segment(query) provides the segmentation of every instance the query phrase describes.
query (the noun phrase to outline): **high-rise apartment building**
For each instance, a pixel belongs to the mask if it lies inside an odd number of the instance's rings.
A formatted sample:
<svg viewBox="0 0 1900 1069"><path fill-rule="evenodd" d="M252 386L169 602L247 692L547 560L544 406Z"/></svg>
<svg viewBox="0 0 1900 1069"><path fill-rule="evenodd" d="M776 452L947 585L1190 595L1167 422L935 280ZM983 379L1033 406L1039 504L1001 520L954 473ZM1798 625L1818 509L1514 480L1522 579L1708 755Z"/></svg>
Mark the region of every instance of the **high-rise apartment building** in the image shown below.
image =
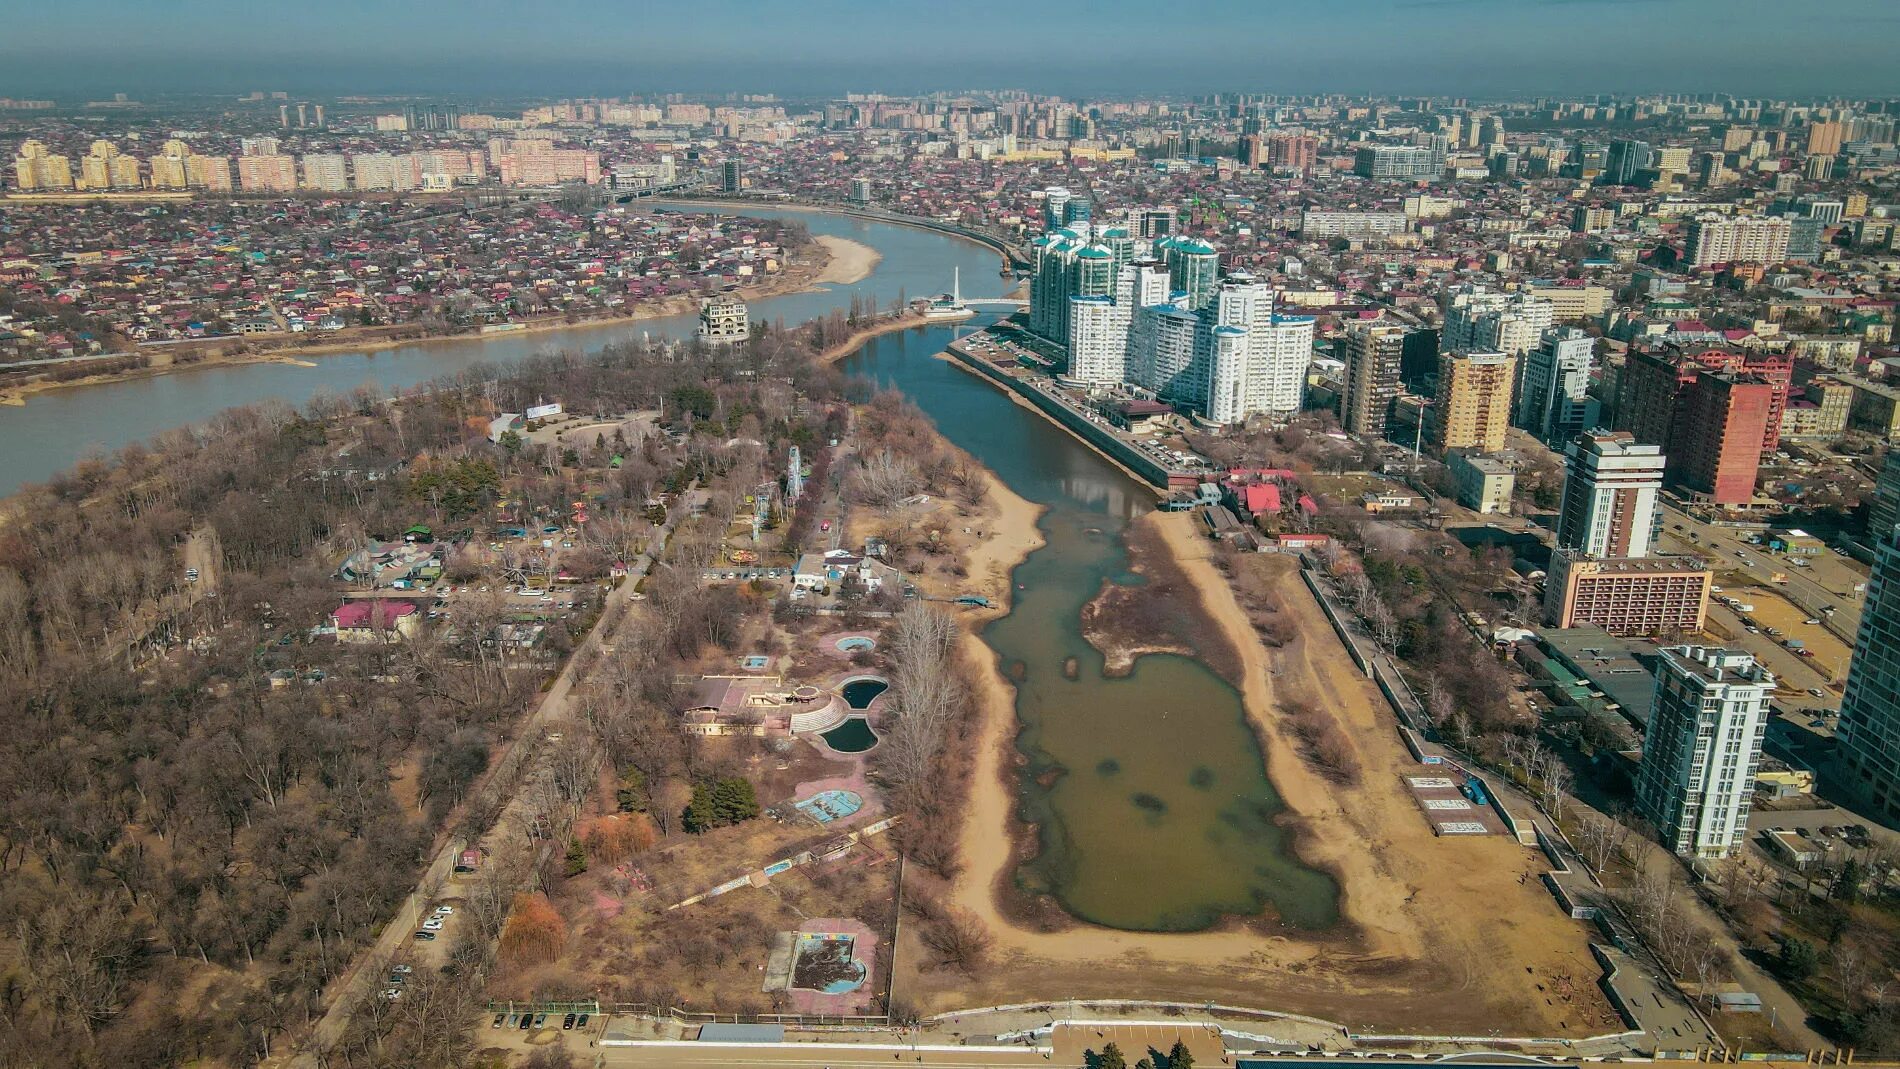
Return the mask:
<svg viewBox="0 0 1900 1069"><path fill-rule="evenodd" d="M348 175L345 157L341 154L327 153L313 153L302 156L303 188L328 192L340 192L348 189Z"/></svg>
<svg viewBox="0 0 1900 1069"><path fill-rule="evenodd" d="M1665 460L1658 445L1638 443L1630 433L1594 431L1577 436L1567 447L1566 474L1554 541L1559 549L1602 558L1637 558L1649 556L1663 519L1657 500L1663 481Z"/></svg>
<svg viewBox="0 0 1900 1069"><path fill-rule="evenodd" d="M1792 231L1792 220L1782 217L1726 217L1712 214L1699 217L1689 224L1685 257L1690 266L1701 267L1738 263L1773 264L1786 260Z"/></svg>
<svg viewBox="0 0 1900 1069"><path fill-rule="evenodd" d="M1069 189L1057 186L1044 189L1043 196L1045 229L1053 231L1064 227L1064 209L1073 195Z"/></svg>
<svg viewBox="0 0 1900 1069"><path fill-rule="evenodd" d="M1311 317L1286 317L1273 314L1273 295L1267 285L1246 272L1236 271L1221 281L1214 300L1203 312L1204 324L1196 343L1206 348L1207 386L1205 412L1212 423L1236 424L1258 415L1285 418L1298 410L1303 396L1315 324Z"/></svg>
<svg viewBox="0 0 1900 1069"><path fill-rule="evenodd" d="M1343 340L1344 358L1347 368L1340 399L1339 415L1342 426L1348 433L1374 439L1385 437L1393 405L1400 391L1400 376L1406 329L1398 325L1355 325L1345 333Z"/></svg>
<svg viewBox="0 0 1900 1069"><path fill-rule="evenodd" d="M137 159L122 153L112 142L105 140L94 140L86 156L80 158L81 173L77 187L87 190L128 190L140 188L141 183Z"/></svg>
<svg viewBox="0 0 1900 1069"><path fill-rule="evenodd" d="M184 190L191 186L189 162L191 150L183 140L173 139L165 142L160 153L150 157L148 162L152 188L160 190Z"/></svg>
<svg viewBox="0 0 1900 1069"><path fill-rule="evenodd" d="M416 189L420 183L416 157L409 154L399 156L384 152L354 154L350 159L354 188L360 191L407 191Z"/></svg>
<svg viewBox="0 0 1900 1069"><path fill-rule="evenodd" d="M1432 441L1439 450L1470 449L1488 453L1504 450L1510 419L1517 358L1504 352L1449 352L1441 356L1437 392L1430 421Z"/></svg>
<svg viewBox="0 0 1900 1069"><path fill-rule="evenodd" d="M1877 553L1852 657L1839 721L1839 766L1842 776L1870 816L1890 825L1900 825L1900 532L1889 526L1878 531ZM1896 464L1888 462L1886 473L1893 473Z"/></svg>
<svg viewBox="0 0 1900 1069"><path fill-rule="evenodd" d="M210 157L193 154L188 158L187 167L190 186L214 193L229 193L234 191L230 159L226 157Z"/></svg>
<svg viewBox="0 0 1900 1069"><path fill-rule="evenodd" d="M70 161L66 157L49 153L41 140L29 139L22 142L14 161L16 184L21 191L63 190L73 188L74 182Z"/></svg>
<svg viewBox="0 0 1900 1069"><path fill-rule="evenodd" d="M1031 286L1030 330L1038 335L1065 347L1069 346L1070 300L1077 297L1114 296L1121 267L1132 261L1132 242L1126 246L1091 240L1085 230L1060 229L1043 235L1031 242L1035 263Z"/></svg>
<svg viewBox="0 0 1900 1069"><path fill-rule="evenodd" d="M1120 384L1127 377L1128 333L1132 317L1130 310L1110 294L1071 297L1069 303L1067 379L1090 386L1107 386Z"/></svg>
<svg viewBox="0 0 1900 1069"><path fill-rule="evenodd" d="M1749 654L1719 648L1684 645L1661 650L1655 701L1646 730L1636 786L1637 808L1657 829L1663 843L1680 856L1703 859L1724 859L1743 846L1775 678Z"/></svg>
<svg viewBox="0 0 1900 1069"><path fill-rule="evenodd" d="M1282 131L1269 134L1267 140L1267 165L1271 170L1304 173L1312 171L1317 163L1318 139L1310 135Z"/></svg>
<svg viewBox="0 0 1900 1069"><path fill-rule="evenodd" d="M1377 145L1359 148L1355 153L1354 172L1361 177L1390 180L1423 181L1435 179L1442 172L1443 158L1430 147Z"/></svg>
<svg viewBox="0 0 1900 1069"><path fill-rule="evenodd" d="M1900 521L1900 449L1889 449L1876 483L1874 493L1869 505L1868 543L1877 545L1886 539Z"/></svg>
<svg viewBox="0 0 1900 1069"><path fill-rule="evenodd" d="M1839 122L1817 122L1810 125L1807 140L1807 153L1812 156L1836 156L1840 151L1843 143L1844 125Z"/></svg>
<svg viewBox="0 0 1900 1069"><path fill-rule="evenodd" d="M1213 300L1219 280L1219 258L1217 250L1206 242L1189 238L1172 238L1156 243L1156 250L1168 267L1171 290L1186 294L1186 306L1191 310L1200 310Z"/></svg>
<svg viewBox="0 0 1900 1069"><path fill-rule="evenodd" d="M1613 139L1609 146L1602 179L1608 184L1625 185L1635 185L1639 173L1650 166L1651 147L1647 142L1633 139Z"/></svg>
<svg viewBox="0 0 1900 1069"><path fill-rule="evenodd" d="M297 185L296 159L288 155L245 155L238 158L238 181L243 192L293 192Z"/></svg>
<svg viewBox="0 0 1900 1069"><path fill-rule="evenodd" d="M722 191L728 193L739 193L743 187L743 176L740 162L736 160L727 160L722 166Z"/></svg>
<svg viewBox="0 0 1900 1069"><path fill-rule="evenodd" d="M1506 294L1468 286L1452 292L1447 299L1440 346L1447 351L1491 350L1521 356L1539 343L1553 323L1554 309L1551 301L1526 293Z"/></svg>
<svg viewBox="0 0 1900 1069"><path fill-rule="evenodd" d="M1538 436L1544 443L1557 447L1599 423L1600 404L1587 393L1595 361L1596 340L1577 328L1560 328L1546 332L1541 342L1524 353L1518 394L1517 425Z"/></svg>
<svg viewBox="0 0 1900 1069"><path fill-rule="evenodd" d="M1744 373L1703 371L1683 393L1683 423L1675 437L1669 464L1671 480L1716 505L1745 505L1752 501L1762 453L1762 438L1774 412L1774 386L1760 377Z"/></svg>
<svg viewBox="0 0 1900 1069"><path fill-rule="evenodd" d="M1763 432L1762 451L1771 452L1779 446L1781 416L1787 402L1793 378L1794 360L1791 354L1669 345L1657 350L1631 350L1618 381L1615 426L1635 432L1637 440L1662 445L1666 454L1673 455L1683 452L1676 444L1678 434L1688 432L1686 392L1703 371L1728 371L1756 375L1773 386L1769 421Z"/></svg>

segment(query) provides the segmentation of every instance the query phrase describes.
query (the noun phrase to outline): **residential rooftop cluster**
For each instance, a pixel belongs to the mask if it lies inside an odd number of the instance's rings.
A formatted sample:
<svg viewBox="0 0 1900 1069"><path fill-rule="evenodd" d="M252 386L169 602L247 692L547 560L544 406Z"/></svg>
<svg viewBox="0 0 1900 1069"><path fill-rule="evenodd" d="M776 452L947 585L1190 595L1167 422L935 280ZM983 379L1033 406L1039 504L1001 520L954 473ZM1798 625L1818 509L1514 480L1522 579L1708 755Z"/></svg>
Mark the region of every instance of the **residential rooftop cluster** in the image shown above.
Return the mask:
<svg viewBox="0 0 1900 1069"><path fill-rule="evenodd" d="M377 325L414 325L441 331L555 315L587 317L620 313L643 301L685 294L705 294L763 280L786 270L788 243L803 244L803 229L760 220L612 207L577 211L556 203L512 202L472 209L459 200L443 203L301 198L258 201L204 200L43 205L0 204L0 358L22 359L131 351L142 345L238 335L280 335Z"/></svg>

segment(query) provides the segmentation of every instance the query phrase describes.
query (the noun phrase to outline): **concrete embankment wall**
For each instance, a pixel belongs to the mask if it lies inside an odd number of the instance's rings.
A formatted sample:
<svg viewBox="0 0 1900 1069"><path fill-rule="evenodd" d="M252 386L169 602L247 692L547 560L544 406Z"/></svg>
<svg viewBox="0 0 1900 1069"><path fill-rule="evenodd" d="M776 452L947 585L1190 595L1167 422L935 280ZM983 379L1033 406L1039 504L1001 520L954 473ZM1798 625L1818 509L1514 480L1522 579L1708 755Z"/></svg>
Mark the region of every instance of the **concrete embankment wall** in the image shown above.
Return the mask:
<svg viewBox="0 0 1900 1069"><path fill-rule="evenodd" d="M1021 396L1040 411L1147 482L1165 491L1170 487L1168 471L1155 460L1129 445L1106 429L1082 417L1059 401L1033 386L1005 373L986 360L972 354L954 343L946 348L953 358L1001 387Z"/></svg>

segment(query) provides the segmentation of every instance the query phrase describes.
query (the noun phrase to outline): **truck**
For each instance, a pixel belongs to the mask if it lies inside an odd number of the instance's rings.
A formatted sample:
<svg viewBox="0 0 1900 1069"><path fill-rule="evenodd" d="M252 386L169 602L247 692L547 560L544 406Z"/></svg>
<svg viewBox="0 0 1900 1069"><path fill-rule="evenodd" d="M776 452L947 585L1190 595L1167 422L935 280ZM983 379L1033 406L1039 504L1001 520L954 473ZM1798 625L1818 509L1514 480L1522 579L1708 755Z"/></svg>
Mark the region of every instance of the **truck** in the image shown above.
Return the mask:
<svg viewBox="0 0 1900 1069"><path fill-rule="evenodd" d="M1803 640L1797 639L1792 637L1783 640L1784 647L1792 651L1800 652L1805 649L1805 644Z"/></svg>

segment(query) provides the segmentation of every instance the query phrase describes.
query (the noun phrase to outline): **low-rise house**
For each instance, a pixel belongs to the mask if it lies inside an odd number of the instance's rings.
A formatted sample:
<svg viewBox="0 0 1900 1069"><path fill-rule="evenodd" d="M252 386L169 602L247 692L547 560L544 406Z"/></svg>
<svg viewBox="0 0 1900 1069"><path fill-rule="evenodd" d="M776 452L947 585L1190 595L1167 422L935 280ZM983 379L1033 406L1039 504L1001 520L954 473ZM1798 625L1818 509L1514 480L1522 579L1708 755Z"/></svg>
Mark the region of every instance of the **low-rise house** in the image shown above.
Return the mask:
<svg viewBox="0 0 1900 1069"><path fill-rule="evenodd" d="M816 591L840 585L849 576L855 576L868 594L881 589L887 582L896 585L901 583L901 574L895 568L871 557L858 555L846 550L831 550L822 554L808 553L801 555L794 569L793 580L795 587Z"/></svg>
<svg viewBox="0 0 1900 1069"><path fill-rule="evenodd" d="M422 616L413 602L381 598L347 601L329 615L339 642L358 643L394 642L414 636Z"/></svg>

